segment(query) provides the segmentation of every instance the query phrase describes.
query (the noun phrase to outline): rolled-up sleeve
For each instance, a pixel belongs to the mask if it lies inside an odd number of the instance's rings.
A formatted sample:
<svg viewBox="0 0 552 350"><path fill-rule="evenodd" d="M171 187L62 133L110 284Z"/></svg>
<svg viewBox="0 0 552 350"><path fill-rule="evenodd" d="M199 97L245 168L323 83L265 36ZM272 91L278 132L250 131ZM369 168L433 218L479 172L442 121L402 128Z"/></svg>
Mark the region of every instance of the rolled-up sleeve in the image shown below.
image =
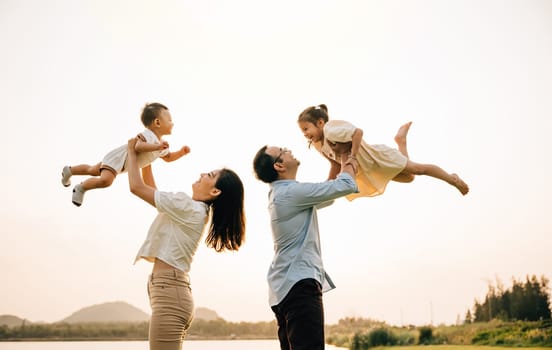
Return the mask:
<svg viewBox="0 0 552 350"><path fill-rule="evenodd" d="M358 189L357 185L353 177L347 173L340 173L336 179L326 181L322 183L296 183L293 191L294 195L295 205L300 206L311 206L336 199L352 193L357 193Z"/></svg>
<svg viewBox="0 0 552 350"><path fill-rule="evenodd" d="M352 141L352 137L356 128L354 125L349 122L340 120L330 120L325 124L324 129L324 136L329 140L333 142L337 142L344 143Z"/></svg>

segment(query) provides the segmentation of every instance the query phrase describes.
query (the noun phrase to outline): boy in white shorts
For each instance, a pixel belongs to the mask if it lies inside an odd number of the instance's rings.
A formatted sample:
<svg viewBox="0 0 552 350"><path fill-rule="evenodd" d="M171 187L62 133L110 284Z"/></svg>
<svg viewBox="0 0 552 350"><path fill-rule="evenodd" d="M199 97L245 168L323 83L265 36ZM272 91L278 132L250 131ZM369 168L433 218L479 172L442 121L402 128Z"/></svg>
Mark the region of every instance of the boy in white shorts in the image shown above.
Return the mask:
<svg viewBox="0 0 552 350"><path fill-rule="evenodd" d="M141 169L150 164L158 158L171 162L176 160L189 153L191 148L184 146L179 150L175 152L169 152L169 145L167 141L162 140L162 136L171 134L173 126L171 115L167 107L159 103L149 103L144 106L141 116L141 120L146 129L139 134L139 140L136 144L135 149L138 154L138 164ZM68 187L71 183L70 178L74 175L88 175L92 176L83 182L78 184L73 188L72 199L72 203L77 206L81 206L86 191L93 189L109 187L113 182L116 176L127 171L126 167L126 163L128 151L128 146L125 144L108 153L101 162L94 165L85 164L70 166L65 166L62 171L62 177L61 181L64 187Z"/></svg>

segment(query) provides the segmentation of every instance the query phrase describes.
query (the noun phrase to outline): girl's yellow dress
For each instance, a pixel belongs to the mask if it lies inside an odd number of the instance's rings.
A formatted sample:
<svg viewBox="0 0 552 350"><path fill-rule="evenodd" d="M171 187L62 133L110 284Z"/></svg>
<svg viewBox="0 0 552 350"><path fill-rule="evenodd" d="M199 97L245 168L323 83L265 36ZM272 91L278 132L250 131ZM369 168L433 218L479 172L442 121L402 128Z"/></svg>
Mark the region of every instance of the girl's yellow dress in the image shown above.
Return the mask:
<svg viewBox="0 0 552 350"><path fill-rule="evenodd" d="M371 197L383 194L388 183L405 168L408 159L396 149L383 144L378 144L370 145L363 140L360 146L356 157L359 164L359 170L356 176L356 180L359 192L348 195L346 198L351 201L356 198L361 197ZM349 122L340 120L329 120L324 127L324 138L323 142L317 142L313 144L317 151L328 158L340 162L336 158L335 152L331 149L327 141L344 143L352 141L352 136L356 128L354 125Z"/></svg>

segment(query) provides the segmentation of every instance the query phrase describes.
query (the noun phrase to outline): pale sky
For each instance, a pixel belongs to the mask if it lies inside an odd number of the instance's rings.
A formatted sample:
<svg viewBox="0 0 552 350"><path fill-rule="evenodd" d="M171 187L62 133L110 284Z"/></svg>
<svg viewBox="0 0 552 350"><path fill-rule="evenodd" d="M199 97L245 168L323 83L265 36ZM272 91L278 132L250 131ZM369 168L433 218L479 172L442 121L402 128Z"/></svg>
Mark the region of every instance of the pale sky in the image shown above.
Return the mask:
<svg viewBox="0 0 552 350"><path fill-rule="evenodd" d="M155 161L153 168L159 190L188 192L200 173L226 166L240 173L246 189L247 240L240 252L219 254L201 244L190 271L196 306L211 308L228 321L268 321L274 318L268 304L266 273L273 254L267 207L268 185L254 179L251 164L255 152L265 144L289 147L301 162L298 181L324 181L330 165L308 146L296 123L298 114L308 106L325 103L332 119L347 119L363 129L366 142L394 145L393 137L400 124L414 121L407 139L411 160L440 166L463 177L472 189L466 197L440 180L420 176L411 184L390 183L382 197L342 200L319 212L324 263L337 288L324 295L327 324L348 316L371 318L397 325L452 324L486 294L489 282L500 280L509 288L512 278L524 280L528 274L552 278L551 174L552 116L552 2L532 0L278 1L78 1L0 0L0 92L5 133L0 142L4 155L0 245L0 264L5 267L0 292L0 314L11 314L34 321L56 322L84 306L122 300L150 313L145 284L152 265L143 261L132 264L157 211L129 193L127 175L118 176L111 188L87 192L82 208L71 204L71 188L61 187L60 174L63 165L98 162L109 151L143 129L138 116L144 103L157 101L168 105L175 123L172 135L165 137L173 149L189 144L192 153L176 162ZM86 178L73 177L73 185Z"/></svg>

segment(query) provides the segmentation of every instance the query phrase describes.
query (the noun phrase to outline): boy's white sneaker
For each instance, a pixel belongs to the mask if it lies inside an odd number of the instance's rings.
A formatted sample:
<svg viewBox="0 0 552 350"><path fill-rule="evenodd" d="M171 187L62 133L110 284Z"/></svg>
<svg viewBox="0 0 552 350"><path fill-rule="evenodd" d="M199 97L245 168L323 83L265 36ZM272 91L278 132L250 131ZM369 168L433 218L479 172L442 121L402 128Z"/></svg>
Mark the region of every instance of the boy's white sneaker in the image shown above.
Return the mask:
<svg viewBox="0 0 552 350"><path fill-rule="evenodd" d="M72 175L71 169L70 166L65 166L62 171L62 177L61 182L64 187L66 187L70 186L71 182L70 179Z"/></svg>
<svg viewBox="0 0 552 350"><path fill-rule="evenodd" d="M85 190L83 189L81 184L77 184L73 189L72 199L72 203L77 206L81 206L81 205L83 201Z"/></svg>

